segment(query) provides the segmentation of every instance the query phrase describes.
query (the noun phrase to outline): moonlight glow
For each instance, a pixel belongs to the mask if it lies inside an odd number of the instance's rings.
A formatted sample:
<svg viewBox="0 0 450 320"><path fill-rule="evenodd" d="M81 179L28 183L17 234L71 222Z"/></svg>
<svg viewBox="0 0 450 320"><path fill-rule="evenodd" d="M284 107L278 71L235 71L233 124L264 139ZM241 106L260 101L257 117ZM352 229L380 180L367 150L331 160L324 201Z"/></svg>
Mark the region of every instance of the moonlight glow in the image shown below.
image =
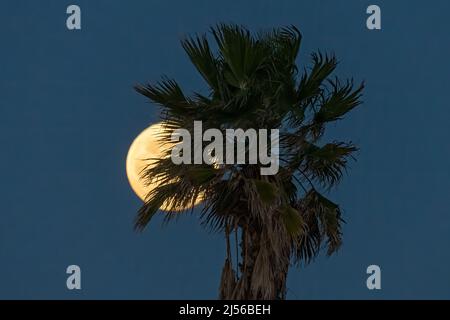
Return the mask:
<svg viewBox="0 0 450 320"><path fill-rule="evenodd" d="M162 158L162 148L157 137L164 129L161 123L157 123L144 130L132 143L128 152L126 163L126 171L129 182L133 190L140 199L144 202L148 193L155 188L158 184L154 183L147 185L141 177L142 170L152 162L148 159L155 158ZM167 205L164 204L159 208L167 211ZM194 204L197 204L201 202L201 198L199 197ZM179 208L178 211L180 211L188 208Z"/></svg>

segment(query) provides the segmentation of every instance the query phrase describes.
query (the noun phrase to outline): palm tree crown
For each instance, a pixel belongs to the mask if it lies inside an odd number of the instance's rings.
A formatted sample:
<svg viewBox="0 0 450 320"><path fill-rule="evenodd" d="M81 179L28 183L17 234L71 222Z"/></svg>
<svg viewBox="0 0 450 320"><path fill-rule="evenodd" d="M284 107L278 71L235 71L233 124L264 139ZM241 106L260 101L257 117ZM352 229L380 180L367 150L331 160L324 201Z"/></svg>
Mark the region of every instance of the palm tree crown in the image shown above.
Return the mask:
<svg viewBox="0 0 450 320"><path fill-rule="evenodd" d="M253 34L244 27L223 24L210 29L217 49L213 49L206 35L190 37L183 40L182 45L196 69L207 83L208 94L194 93L187 97L176 81L165 78L155 85L137 85L136 90L161 107L161 116L166 130L159 136L163 143L165 156L155 160L141 175L150 183L158 180L158 187L150 192L137 217L136 228L143 229L163 204L168 203L167 221L181 214L179 207L191 207L199 196L205 200L199 218L207 226L226 235L227 251L220 289L220 297L226 299L285 299L287 271L291 263L309 263L324 246L330 256L342 243L341 226L343 222L340 207L323 194L340 181L349 160L358 148L350 142L324 141L323 135L327 124L342 119L345 114L360 104L360 99L364 85L354 86L351 80L342 81L331 76L337 65L336 57L318 52L312 55L312 67L300 71L296 64L301 42L301 34L294 26ZM194 120L202 121L204 129L217 128L224 131L228 128L280 129L280 167L277 174L266 176L260 174L260 164L174 164L169 157L174 144L169 141L174 130L182 128L192 131ZM229 237L234 232L240 236L238 261L233 261Z"/></svg>

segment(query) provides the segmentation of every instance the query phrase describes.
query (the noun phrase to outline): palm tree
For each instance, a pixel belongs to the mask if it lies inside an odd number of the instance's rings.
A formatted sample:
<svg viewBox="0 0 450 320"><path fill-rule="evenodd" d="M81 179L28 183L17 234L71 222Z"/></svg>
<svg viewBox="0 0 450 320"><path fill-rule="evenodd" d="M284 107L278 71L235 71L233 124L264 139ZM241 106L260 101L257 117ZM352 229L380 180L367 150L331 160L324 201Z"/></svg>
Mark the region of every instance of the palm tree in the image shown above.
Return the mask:
<svg viewBox="0 0 450 320"><path fill-rule="evenodd" d="M227 246L219 293L221 299L285 299L288 269L292 264L297 266L311 262L324 247L331 256L342 244L342 219L340 207L324 195L340 181L349 160L358 148L350 142L323 142L326 124L337 121L359 104L364 84L354 87L352 80L343 81L331 76L338 63L333 54L312 53L312 66L308 69L299 70L296 64L301 42L301 35L297 28L292 26L254 34L242 26L221 24L210 29L217 49L212 48L207 34L182 39L182 45L194 66L208 85L208 94L194 93L187 97L176 81L164 78L155 85L139 85L134 88L160 107L165 130L159 137L164 144L164 156L153 161L141 174L150 183L157 181L158 187L150 192L145 203L139 211L135 225L138 230L144 229L163 203L170 209L164 214L167 222L192 208L179 212L179 208L192 207L197 197L203 197L204 204L199 215L202 223L213 230L224 234ZM192 131L194 120L203 121L203 129L218 128L223 131L227 128L279 128L280 166L278 174L265 176L260 175L260 164L233 165L229 164L174 164L169 157L174 144L168 141L175 129L182 128ZM236 249L232 248L230 237L236 237Z"/></svg>

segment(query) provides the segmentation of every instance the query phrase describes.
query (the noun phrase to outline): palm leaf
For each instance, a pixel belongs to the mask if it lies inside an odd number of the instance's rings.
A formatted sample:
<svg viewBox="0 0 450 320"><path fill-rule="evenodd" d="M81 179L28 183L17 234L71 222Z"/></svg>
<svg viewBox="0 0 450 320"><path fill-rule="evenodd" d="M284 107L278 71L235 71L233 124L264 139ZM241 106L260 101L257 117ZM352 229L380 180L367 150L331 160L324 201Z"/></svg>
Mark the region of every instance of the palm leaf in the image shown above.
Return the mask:
<svg viewBox="0 0 450 320"><path fill-rule="evenodd" d="M191 61L205 80L214 91L219 91L219 81L220 75L219 62L214 56L211 50L207 39L205 35L200 37L198 36L194 38L190 37L182 41L182 46L188 55Z"/></svg>
<svg viewBox="0 0 450 320"><path fill-rule="evenodd" d="M346 167L349 157L354 159L352 155L357 149L354 145L341 142L336 142L332 143L329 143L319 148L311 143L304 156L304 170L309 173L312 178L320 182L325 187L331 187L339 182Z"/></svg>
<svg viewBox="0 0 450 320"><path fill-rule="evenodd" d="M339 80L335 80L330 82L332 86L332 91L330 95L325 100L322 104L319 111L315 114L315 122L320 123L334 121L341 119L341 117L361 103L360 99L362 91L364 88L364 83L354 90L352 81L347 81L347 83L343 85L340 84Z"/></svg>

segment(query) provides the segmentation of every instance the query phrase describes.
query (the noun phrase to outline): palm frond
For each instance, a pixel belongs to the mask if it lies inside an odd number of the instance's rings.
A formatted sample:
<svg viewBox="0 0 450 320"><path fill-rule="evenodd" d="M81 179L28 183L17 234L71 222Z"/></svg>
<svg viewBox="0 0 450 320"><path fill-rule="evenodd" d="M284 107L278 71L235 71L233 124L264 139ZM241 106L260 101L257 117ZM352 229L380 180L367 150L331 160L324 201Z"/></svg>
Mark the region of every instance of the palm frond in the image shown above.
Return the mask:
<svg viewBox="0 0 450 320"><path fill-rule="evenodd" d="M322 85L325 80L332 74L335 69L337 65L337 58L333 55L324 55L319 52L312 54L313 65L312 69L310 73L305 72L300 81L298 89L298 100L302 102L304 105L310 103L312 99L320 95L323 90Z"/></svg>
<svg viewBox="0 0 450 320"><path fill-rule="evenodd" d="M229 84L237 88L245 89L249 85L248 80L257 69L266 59L266 52L264 47L260 45L246 28L235 25L225 25L223 24L211 29L213 35L218 45L221 58L224 63L223 73L226 80Z"/></svg>
<svg viewBox="0 0 450 320"><path fill-rule="evenodd" d="M330 255L338 250L342 243L342 223L341 212L339 206L315 190L311 190L298 204L298 209L301 213L307 227L307 232L303 234L299 237L298 241L294 247L294 251L297 263L301 261L308 263L314 259L320 251L322 244L325 240L327 248L327 254Z"/></svg>
<svg viewBox="0 0 450 320"><path fill-rule="evenodd" d="M316 123L321 123L339 120L342 116L360 104L361 93L364 88L364 82L357 88L353 90L353 81L348 81L344 84L341 84L339 80L337 79L329 82L332 87L332 91L326 99L322 103L320 108L316 114L314 119Z"/></svg>
<svg viewBox="0 0 450 320"><path fill-rule="evenodd" d="M139 93L145 96L155 103L163 107L168 111L172 112L176 114L191 114L195 109L193 105L185 96L181 88L175 80L164 78L155 85L148 84L146 85L136 85L135 90Z"/></svg>
<svg viewBox="0 0 450 320"><path fill-rule="evenodd" d="M220 62L216 59L211 50L207 39L205 35L200 36L196 36L195 38L189 37L185 39L181 42L184 49L188 55L191 61L208 84L213 91L219 91L219 87L220 69L219 64Z"/></svg>
<svg viewBox="0 0 450 320"><path fill-rule="evenodd" d="M318 181L325 187L329 187L333 186L339 182L346 167L349 158L353 158L352 155L358 149L350 143L335 142L333 143L329 143L321 147L311 144L304 157L304 169L313 179Z"/></svg>

